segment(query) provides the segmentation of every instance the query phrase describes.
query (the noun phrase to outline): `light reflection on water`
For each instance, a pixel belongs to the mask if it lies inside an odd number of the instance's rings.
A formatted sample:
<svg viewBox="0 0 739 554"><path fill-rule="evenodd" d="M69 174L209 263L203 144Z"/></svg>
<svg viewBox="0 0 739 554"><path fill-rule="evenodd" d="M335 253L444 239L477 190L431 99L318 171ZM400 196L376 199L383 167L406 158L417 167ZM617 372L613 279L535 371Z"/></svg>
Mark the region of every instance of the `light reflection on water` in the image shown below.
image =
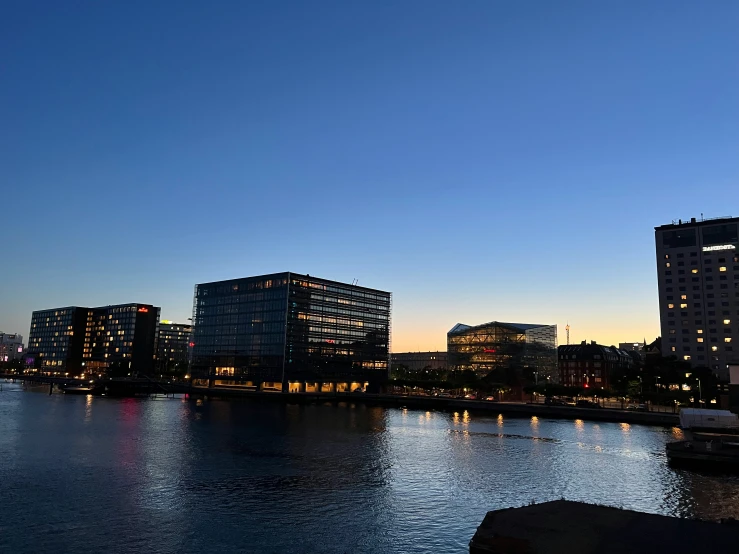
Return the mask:
<svg viewBox="0 0 739 554"><path fill-rule="evenodd" d="M473 415L468 412L445 413L363 406L350 403L301 406L266 403L206 402L200 406L186 400L124 400L19 392L6 384L0 398L0 506L6 507L0 526L0 549L15 552L98 551L121 552L386 552L466 552L469 539L488 510L563 497L665 514L706 518L739 517L739 478L702 475L667 468L663 444L679 437L679 430L589 422Z"/></svg>

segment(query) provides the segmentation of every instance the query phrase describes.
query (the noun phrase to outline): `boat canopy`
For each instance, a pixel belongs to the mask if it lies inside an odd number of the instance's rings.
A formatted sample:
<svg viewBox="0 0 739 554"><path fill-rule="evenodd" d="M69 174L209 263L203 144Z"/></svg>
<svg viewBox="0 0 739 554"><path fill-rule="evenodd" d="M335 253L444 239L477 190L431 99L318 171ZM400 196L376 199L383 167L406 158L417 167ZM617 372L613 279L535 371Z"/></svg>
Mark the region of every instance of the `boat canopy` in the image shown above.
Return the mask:
<svg viewBox="0 0 739 554"><path fill-rule="evenodd" d="M695 409L697 408L684 408L680 410L680 426L684 429L697 428L739 428L739 417L735 414L727 410Z"/></svg>

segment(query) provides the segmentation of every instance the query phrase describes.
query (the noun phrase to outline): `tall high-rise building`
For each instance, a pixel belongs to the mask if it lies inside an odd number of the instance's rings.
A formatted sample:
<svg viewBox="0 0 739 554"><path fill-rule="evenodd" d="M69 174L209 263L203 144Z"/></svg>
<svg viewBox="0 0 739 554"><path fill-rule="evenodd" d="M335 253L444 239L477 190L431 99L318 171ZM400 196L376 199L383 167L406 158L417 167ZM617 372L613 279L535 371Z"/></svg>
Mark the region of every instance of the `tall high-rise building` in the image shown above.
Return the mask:
<svg viewBox="0 0 739 554"><path fill-rule="evenodd" d="M192 372L194 379L207 380L213 386L238 386L266 390L324 392L374 388L388 377L391 293L289 272L281 273L197 285L194 299Z"/></svg>
<svg viewBox="0 0 739 554"><path fill-rule="evenodd" d="M150 305L137 303L93 308L81 307L67 307L32 312L27 358L33 360L33 366L42 373L53 375L99 373L112 369L135 372L150 373L154 367L160 308Z"/></svg>
<svg viewBox="0 0 739 554"><path fill-rule="evenodd" d="M173 369L169 365L187 363L188 359L189 345L192 339L192 325L177 323L167 320L161 320L159 326L158 349L157 359L160 367L167 369Z"/></svg>
<svg viewBox="0 0 739 554"><path fill-rule="evenodd" d="M709 367L723 380L728 380L728 364L739 361L739 252L739 218L726 218L699 220L694 218L689 221L679 221L655 228L655 235L663 356L675 356L680 360L689 361L692 365Z"/></svg>
<svg viewBox="0 0 739 554"><path fill-rule="evenodd" d="M32 313L31 325L28 342L28 352L27 357L40 372L52 375L62 375L66 373L80 374L83 361L83 349L85 342L86 327L88 308L70 306L66 307L36 311Z"/></svg>

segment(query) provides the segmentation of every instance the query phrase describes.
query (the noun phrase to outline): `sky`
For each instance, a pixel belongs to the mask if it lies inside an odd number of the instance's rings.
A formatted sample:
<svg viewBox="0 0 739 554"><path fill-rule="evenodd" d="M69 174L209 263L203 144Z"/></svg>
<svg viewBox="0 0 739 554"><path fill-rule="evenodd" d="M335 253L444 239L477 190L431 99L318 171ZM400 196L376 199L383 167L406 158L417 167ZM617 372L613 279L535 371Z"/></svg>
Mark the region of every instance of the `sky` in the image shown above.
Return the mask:
<svg viewBox="0 0 739 554"><path fill-rule="evenodd" d="M0 261L0 331L27 334L32 310L74 305L91 306L133 302L161 305L161 318L182 321L191 316L194 284L281 271L304 273L393 292L392 351L445 350L447 331L459 322L474 325L492 320L559 325L559 343L565 343L565 324L571 325L571 341L592 340L607 344L654 339L660 333L653 228L680 218L739 215L739 3L731 1L397 1L103 2L5 1L0 20L0 177L4 253Z"/></svg>

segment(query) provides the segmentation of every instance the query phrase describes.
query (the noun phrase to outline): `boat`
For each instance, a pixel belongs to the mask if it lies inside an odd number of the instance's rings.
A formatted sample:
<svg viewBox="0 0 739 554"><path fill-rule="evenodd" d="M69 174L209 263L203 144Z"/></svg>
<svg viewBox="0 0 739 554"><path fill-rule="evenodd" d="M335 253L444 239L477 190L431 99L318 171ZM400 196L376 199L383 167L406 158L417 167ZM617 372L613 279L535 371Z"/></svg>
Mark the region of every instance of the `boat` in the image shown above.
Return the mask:
<svg viewBox="0 0 739 554"><path fill-rule="evenodd" d="M85 395L93 393L93 387L85 386L68 386L63 389L65 394L72 394Z"/></svg>
<svg viewBox="0 0 739 554"><path fill-rule="evenodd" d="M693 433L710 433L733 434L739 435L739 416L727 410L702 409L694 408L682 408L679 415L680 427L686 432L686 436L689 440Z"/></svg>
<svg viewBox="0 0 739 554"><path fill-rule="evenodd" d="M739 470L739 416L727 410L696 409L688 408L680 411L680 425L686 436L686 440L671 442L666 445L666 454L669 462L673 465L684 465L725 470Z"/></svg>
<svg viewBox="0 0 739 554"><path fill-rule="evenodd" d="M696 433L692 440L671 442L666 445L666 454L669 462L674 465L678 465L723 470L739 470L739 436L713 433Z"/></svg>

